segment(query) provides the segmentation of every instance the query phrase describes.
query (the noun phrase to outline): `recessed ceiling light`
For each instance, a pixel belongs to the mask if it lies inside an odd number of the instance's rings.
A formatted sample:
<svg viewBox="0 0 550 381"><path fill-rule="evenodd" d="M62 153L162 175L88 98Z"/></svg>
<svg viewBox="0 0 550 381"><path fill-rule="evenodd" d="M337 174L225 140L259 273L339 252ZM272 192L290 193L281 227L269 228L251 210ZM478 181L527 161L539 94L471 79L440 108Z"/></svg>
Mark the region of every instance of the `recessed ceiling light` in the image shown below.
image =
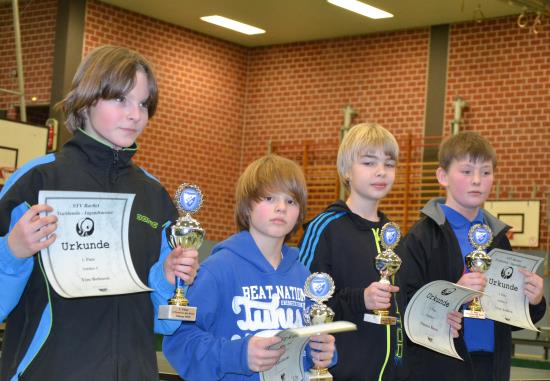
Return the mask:
<svg viewBox="0 0 550 381"><path fill-rule="evenodd" d="M362 15L370 18L375 19L390 18L395 16L390 13L377 8L356 0L326 0L332 4Z"/></svg>
<svg viewBox="0 0 550 381"><path fill-rule="evenodd" d="M201 17L201 20L226 28L242 33L249 35L261 34L266 32L265 30L246 24L237 21L221 16L215 15L207 16Z"/></svg>

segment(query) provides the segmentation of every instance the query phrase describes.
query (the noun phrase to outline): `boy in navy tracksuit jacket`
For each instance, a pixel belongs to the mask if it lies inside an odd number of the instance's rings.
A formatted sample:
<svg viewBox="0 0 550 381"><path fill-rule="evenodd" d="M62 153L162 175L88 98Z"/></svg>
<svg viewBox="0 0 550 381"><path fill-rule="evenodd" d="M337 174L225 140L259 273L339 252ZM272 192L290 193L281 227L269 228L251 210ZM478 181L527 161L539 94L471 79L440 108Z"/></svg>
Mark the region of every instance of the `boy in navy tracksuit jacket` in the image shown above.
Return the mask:
<svg viewBox="0 0 550 381"><path fill-rule="evenodd" d="M380 229L389 220L378 208L379 201L390 191L394 181L399 150L397 142L391 133L379 125L364 123L353 126L343 139L338 152L337 165L339 175L344 185L350 192L347 201L337 201L306 225L300 248L300 259L312 273L316 271L329 273L335 281L335 295L326 303L335 311L335 320L349 320L357 325L357 332L338 333L338 363L331 371L335 381L401 380L407 375L403 362L403 336L401 317L403 311L398 294L399 288L396 284L399 274L392 280L393 284L379 283L380 275L373 262L381 249L379 241ZM363 320L365 314L377 309L390 309L390 315L399 317L397 324L392 326L377 325Z"/></svg>
<svg viewBox="0 0 550 381"><path fill-rule="evenodd" d="M68 118L67 125L74 136L60 151L31 161L17 171L9 178L0 195L0 321L7 319L0 366L0 380L106 380L159 380L154 344L154 329L160 333L172 333L180 323L155 320L158 305L166 303L173 291L174 273L191 282L198 266L196 250L171 249L166 241L165 227L178 216L169 196L160 183L131 161L137 149L135 141L154 114L157 101L157 85L149 63L137 53L121 47L103 46L91 52L79 67L70 92L62 103ZM45 275L38 252L52 244L56 238L57 220L55 212L43 218L40 213L53 211L50 206L37 204L39 190L135 193L128 230L130 250L133 265L142 282L154 289L152 293L138 293L80 298L63 298L52 289ZM139 217L147 216L149 224Z"/></svg>
<svg viewBox="0 0 550 381"><path fill-rule="evenodd" d="M306 201L305 180L298 166L290 160L274 155L268 155L250 164L238 181L236 193L236 220L240 232L217 245L210 256L203 264L195 282L188 292L189 304L197 307L197 323L183 323L173 335L164 339L163 350L168 360L181 376L188 381L219 380L259 380L259 372L270 369L284 353L284 348L276 350L267 348L281 341L276 337L269 337L276 331L304 325L303 313L308 303L303 290L305 281L309 273L298 260L297 250L284 245L284 241L295 231L304 214ZM312 366L311 357L316 365L327 368L332 362L334 347L334 338L330 335L312 336L310 359L306 362L305 370Z"/></svg>
<svg viewBox="0 0 550 381"><path fill-rule="evenodd" d="M496 162L496 154L488 141L475 132L462 132L445 140L440 147L437 174L438 181L446 190L446 199L432 199L422 210L423 216L408 233L398 251L403 261L402 285L408 300L424 285L435 280L446 280L478 290L483 290L486 284L486 277L483 273L469 272L465 266L464 257L473 250L468 238L468 230L475 224L485 224L492 230L493 242L487 251L496 248L511 250L511 246L506 234L509 227L480 207L490 194ZM432 380L435 374L440 381L508 381L510 377L511 354L511 326L487 319L483 320L464 318L464 328L455 342L455 348L464 361L459 360L411 343L408 347L408 361L411 372L410 381ZM529 301L531 319L535 322L541 319L545 313L546 305L543 295L543 279L538 275L522 270L525 278L525 293Z"/></svg>

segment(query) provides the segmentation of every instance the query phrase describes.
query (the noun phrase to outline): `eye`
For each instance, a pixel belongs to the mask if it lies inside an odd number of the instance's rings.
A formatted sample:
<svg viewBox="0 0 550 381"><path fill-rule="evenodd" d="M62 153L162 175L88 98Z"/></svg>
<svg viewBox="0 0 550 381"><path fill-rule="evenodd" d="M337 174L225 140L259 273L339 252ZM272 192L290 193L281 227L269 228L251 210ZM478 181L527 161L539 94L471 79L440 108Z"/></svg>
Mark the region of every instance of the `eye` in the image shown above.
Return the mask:
<svg viewBox="0 0 550 381"><path fill-rule="evenodd" d="M466 175L472 174L471 173L471 171L469 170L463 170L460 172Z"/></svg>
<svg viewBox="0 0 550 381"><path fill-rule="evenodd" d="M384 164L388 167L391 168L395 168L396 166L396 162L393 160L389 160L391 161L388 161Z"/></svg>
<svg viewBox="0 0 550 381"><path fill-rule="evenodd" d="M119 103L121 103L125 101L125 97L123 96L118 96L120 97L116 97L114 100Z"/></svg>
<svg viewBox="0 0 550 381"><path fill-rule="evenodd" d="M141 102L140 104L139 102L139 107L141 108L148 109L148 103L146 102Z"/></svg>
<svg viewBox="0 0 550 381"><path fill-rule="evenodd" d="M269 202L273 201L273 196L264 196L263 198L264 200Z"/></svg>
<svg viewBox="0 0 550 381"><path fill-rule="evenodd" d="M287 203L290 205L297 205L297 202L293 199L291 198L287 200Z"/></svg>
<svg viewBox="0 0 550 381"><path fill-rule="evenodd" d="M365 166L372 166L374 165L374 161L364 161L362 164Z"/></svg>

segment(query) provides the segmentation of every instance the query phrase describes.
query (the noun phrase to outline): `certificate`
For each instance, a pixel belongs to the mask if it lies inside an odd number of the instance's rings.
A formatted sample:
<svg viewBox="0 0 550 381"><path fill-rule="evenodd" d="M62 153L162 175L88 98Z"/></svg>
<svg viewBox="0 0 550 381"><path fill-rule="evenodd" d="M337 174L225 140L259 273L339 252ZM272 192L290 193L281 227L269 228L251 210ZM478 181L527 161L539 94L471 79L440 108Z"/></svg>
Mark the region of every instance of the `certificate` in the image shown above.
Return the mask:
<svg viewBox="0 0 550 381"><path fill-rule="evenodd" d="M39 203L49 204L58 218L55 242L41 251L41 262L49 282L56 292L63 297L70 298L111 295L151 291L139 278L133 266L128 243L128 233L131 208L135 195L131 194L65 191L39 191ZM47 211L44 216L51 213Z"/></svg>
<svg viewBox="0 0 550 381"><path fill-rule="evenodd" d="M524 276L519 271L520 267L534 273L541 263L543 259L536 256L499 249L493 249L489 254L492 260L491 265L485 274L487 278L487 284L484 291L485 295L481 298L482 307L486 314L487 318L522 328L539 331L532 322L529 311L529 302L527 297L524 293Z"/></svg>
<svg viewBox="0 0 550 381"><path fill-rule="evenodd" d="M281 337L283 341L270 347L270 349L277 349L284 345L285 350L278 363L269 370L260 373L260 381L301 381L306 379L307 370L304 370L303 357L303 351L309 340L309 337L321 333L332 333L356 330L356 325L350 322L344 321L338 321L336 322L327 323L297 328L293 328L277 332L276 336Z"/></svg>
<svg viewBox="0 0 550 381"><path fill-rule="evenodd" d="M462 360L456 351L451 331L451 327L448 323L447 316L449 312L458 310L465 302L483 293L443 280L438 280L425 285L415 293L407 306L404 317L404 322L405 330L409 339L415 343L426 347L440 353Z"/></svg>

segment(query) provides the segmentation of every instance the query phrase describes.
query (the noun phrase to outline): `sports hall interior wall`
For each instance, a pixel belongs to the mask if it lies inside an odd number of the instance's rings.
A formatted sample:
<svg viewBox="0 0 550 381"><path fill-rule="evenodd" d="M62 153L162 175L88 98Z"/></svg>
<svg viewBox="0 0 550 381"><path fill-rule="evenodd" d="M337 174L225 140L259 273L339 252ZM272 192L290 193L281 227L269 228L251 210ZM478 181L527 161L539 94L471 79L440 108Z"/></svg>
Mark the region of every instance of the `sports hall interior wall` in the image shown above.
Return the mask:
<svg viewBox="0 0 550 381"><path fill-rule="evenodd" d="M211 240L220 240L233 232L233 201L234 185L241 170L252 160L267 151L269 141L275 147L300 147L306 142L321 146L332 146L335 156L339 130L343 123L342 109L349 104L358 112L352 123L367 121L378 122L393 132L402 144L410 133L421 137L424 133L426 98L430 28L256 48L245 48L96 1L89 0L86 7L83 55L101 44L120 44L138 50L153 62L159 81L161 98L157 114L138 142L140 146L137 162L158 178L172 194L182 181L199 184L205 195L205 204L197 217L205 227ZM499 186L500 199L541 200L540 250L546 250L548 205L546 201L550 186L550 32L547 19L541 33L534 35L517 27L514 17L450 25L445 117L441 127L443 135L449 134L453 114L452 101L458 95L470 104L464 112L461 128L480 132L489 139L496 149L499 161L495 181ZM27 102L32 105L31 96L37 96L36 104L49 104L52 71L57 0L35 0L20 8ZM10 3L0 5L0 87L16 89L15 62L11 7ZM0 108L13 115L17 97L0 95Z"/></svg>

